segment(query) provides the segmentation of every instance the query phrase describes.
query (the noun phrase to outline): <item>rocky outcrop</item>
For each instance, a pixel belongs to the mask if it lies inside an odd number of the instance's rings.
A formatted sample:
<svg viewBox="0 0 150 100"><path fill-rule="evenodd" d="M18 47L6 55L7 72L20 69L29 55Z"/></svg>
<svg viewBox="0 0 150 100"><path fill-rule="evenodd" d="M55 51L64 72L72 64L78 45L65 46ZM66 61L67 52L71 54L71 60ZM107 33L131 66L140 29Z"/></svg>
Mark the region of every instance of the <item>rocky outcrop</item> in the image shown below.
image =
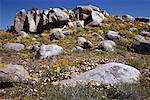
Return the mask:
<svg viewBox="0 0 150 100"><path fill-rule="evenodd" d="M72 12L71 10L69 11L63 8L51 8L43 10L37 9L32 9L26 13L24 9L19 11L16 15L14 23L14 27L15 31L19 32L22 31L28 32L39 33L46 29L57 28L61 28L65 26L66 25L76 27L83 27L86 25L89 27L101 26L101 23L104 19L105 18L102 11L97 7L89 5L90 6L77 6Z"/></svg>
<svg viewBox="0 0 150 100"><path fill-rule="evenodd" d="M104 65L99 65L94 69L81 74L78 76L72 79L64 80L59 83L62 85L69 85L73 86L77 84L78 83L84 83L86 84L91 81L95 81L99 83L100 84L113 84L130 83L134 83L138 81L140 73L139 70L136 69L131 66L122 64L121 63L117 63L111 62L113 63L102 64Z"/></svg>
<svg viewBox="0 0 150 100"><path fill-rule="evenodd" d="M27 15L25 9L23 9L21 10L17 13L15 18L14 21L14 27L17 32L24 30L25 25L24 27L25 24L26 16Z"/></svg>

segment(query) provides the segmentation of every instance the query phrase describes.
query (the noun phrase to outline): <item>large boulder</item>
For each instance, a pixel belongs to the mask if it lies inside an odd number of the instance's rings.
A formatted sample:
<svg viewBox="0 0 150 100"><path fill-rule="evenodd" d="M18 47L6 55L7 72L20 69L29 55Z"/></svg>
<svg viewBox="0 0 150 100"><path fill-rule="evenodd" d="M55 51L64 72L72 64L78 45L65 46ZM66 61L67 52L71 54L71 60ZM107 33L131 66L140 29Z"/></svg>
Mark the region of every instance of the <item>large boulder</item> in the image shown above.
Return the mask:
<svg viewBox="0 0 150 100"><path fill-rule="evenodd" d="M22 44L18 43L7 43L3 45L5 46L4 47L15 51L19 51L24 49L26 47Z"/></svg>
<svg viewBox="0 0 150 100"><path fill-rule="evenodd" d="M42 59L50 57L60 55L58 54L62 53L63 49L62 47L55 44L45 45L44 44L40 46L39 51L40 58Z"/></svg>
<svg viewBox="0 0 150 100"><path fill-rule="evenodd" d="M28 17L29 31L32 32L38 32L39 30L43 30L39 28L42 28L42 25L39 25L44 23L40 23L40 20L42 20L41 15L41 11L39 10L32 9L32 10L28 12L27 17Z"/></svg>
<svg viewBox="0 0 150 100"><path fill-rule="evenodd" d="M150 53L150 40L140 40L142 41L135 42L131 44L131 50L135 52L143 54L148 53Z"/></svg>
<svg viewBox="0 0 150 100"><path fill-rule="evenodd" d="M4 65L0 67L0 83L3 82L3 83L8 82L27 82L30 78L30 77L27 71L24 67L20 65L16 65L8 64L9 65Z"/></svg>
<svg viewBox="0 0 150 100"><path fill-rule="evenodd" d="M27 14L26 13L25 9L23 9L18 12L17 13L14 21L14 25L15 31L19 32L20 31L24 30L24 26Z"/></svg>
<svg viewBox="0 0 150 100"><path fill-rule="evenodd" d="M123 15L122 18L126 20L129 20L134 21L135 19L133 16L129 15Z"/></svg>
<svg viewBox="0 0 150 100"><path fill-rule="evenodd" d="M99 49L101 49L105 51L109 51L107 52L111 51L114 51L114 49L115 51L114 46L116 46L116 43L110 40L103 40L105 41L101 41L99 45Z"/></svg>
<svg viewBox="0 0 150 100"><path fill-rule="evenodd" d="M68 16L65 12L58 8L53 8L55 9L51 9L48 14L49 18L49 23L54 22L68 21L69 21L69 14Z"/></svg>
<svg viewBox="0 0 150 100"><path fill-rule="evenodd" d="M110 63L99 65L94 69L86 72L84 73L82 73L78 76L72 79L64 80L63 80L59 83L62 85L76 85L76 83L82 83L82 82L86 84L91 81L95 81L99 83L100 84L113 84L130 83L134 83L138 81L140 74L139 70L136 69L131 66L119 63L115 63L114 62Z"/></svg>
<svg viewBox="0 0 150 100"><path fill-rule="evenodd" d="M100 11L100 9L98 7L90 5L88 6L84 6L78 5L75 9L75 13L77 11L79 13L87 13L88 14L92 12L93 11Z"/></svg>
<svg viewBox="0 0 150 100"><path fill-rule="evenodd" d="M88 25L89 23L91 27L92 25L93 23L95 27L97 23L99 25L105 18L103 14L97 11L92 11L90 16L86 19L85 20L85 25L90 26Z"/></svg>

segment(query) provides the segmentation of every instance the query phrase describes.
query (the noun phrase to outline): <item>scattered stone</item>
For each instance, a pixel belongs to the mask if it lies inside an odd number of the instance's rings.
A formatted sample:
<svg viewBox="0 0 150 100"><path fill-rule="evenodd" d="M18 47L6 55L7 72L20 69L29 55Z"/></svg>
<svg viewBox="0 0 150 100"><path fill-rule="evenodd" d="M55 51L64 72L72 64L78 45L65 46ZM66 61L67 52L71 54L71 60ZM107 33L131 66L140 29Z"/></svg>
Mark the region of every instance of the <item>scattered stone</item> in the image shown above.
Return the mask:
<svg viewBox="0 0 150 100"><path fill-rule="evenodd" d="M58 33L53 33L50 35L49 35L51 40L55 40L64 39L65 37L65 35L61 32L56 32Z"/></svg>
<svg viewBox="0 0 150 100"><path fill-rule="evenodd" d="M56 56L60 54L61 53L62 53L63 48L62 47L55 44L45 45L44 44L40 46L39 53L41 59L47 58L52 56Z"/></svg>
<svg viewBox="0 0 150 100"><path fill-rule="evenodd" d="M84 20L78 20L80 21L75 21L73 22L73 26L77 27L81 27L84 28Z"/></svg>
<svg viewBox="0 0 150 100"><path fill-rule="evenodd" d="M107 31L106 36L107 34L108 39L113 40L119 37L120 37L119 32L112 31L108 30L110 31Z"/></svg>
<svg viewBox="0 0 150 100"><path fill-rule="evenodd" d="M32 38L33 42L34 41L38 40L36 38Z"/></svg>
<svg viewBox="0 0 150 100"><path fill-rule="evenodd" d="M135 42L131 44L131 50L138 53L143 54L150 53L150 40L144 40L136 42Z"/></svg>
<svg viewBox="0 0 150 100"><path fill-rule="evenodd" d="M77 51L82 52L84 49L83 48L79 46L75 46L72 50L74 52L79 52Z"/></svg>
<svg viewBox="0 0 150 100"><path fill-rule="evenodd" d="M7 43L3 45L5 46L4 47L12 50L19 51L24 49L26 47L22 44L18 43Z"/></svg>
<svg viewBox="0 0 150 100"><path fill-rule="evenodd" d="M92 35L96 40L101 41L105 39L100 35L95 32L93 33L92 34Z"/></svg>
<svg viewBox="0 0 150 100"><path fill-rule="evenodd" d="M139 33L140 35L150 37L150 32L143 31Z"/></svg>
<svg viewBox="0 0 150 100"><path fill-rule="evenodd" d="M63 33L65 35L70 35L78 31L76 30L65 30L60 33Z"/></svg>
<svg viewBox="0 0 150 100"><path fill-rule="evenodd" d="M71 86L75 84L85 82L85 84L88 84L89 82L94 80L95 81L99 83L100 84L114 84L131 83L136 83L139 79L140 74L139 70L136 69L131 66L122 64L121 63L117 63L111 62L113 63L110 63L99 65L94 69L86 72L84 73L82 73L76 77L71 79L65 80L60 81L60 83L63 87L63 85L67 85Z"/></svg>
<svg viewBox="0 0 150 100"><path fill-rule="evenodd" d="M105 40L101 42L100 43L98 47L99 48L105 51L109 51L107 52L111 51L114 51L114 46L116 46L116 43L110 40Z"/></svg>
<svg viewBox="0 0 150 100"><path fill-rule="evenodd" d="M23 31L19 31L21 32L18 32L18 35L24 38L28 36L29 35L25 32Z"/></svg>
<svg viewBox="0 0 150 100"><path fill-rule="evenodd" d="M82 44L87 41L84 37L78 37L77 42L79 45Z"/></svg>
<svg viewBox="0 0 150 100"><path fill-rule="evenodd" d="M135 39L139 41L142 41L146 39L142 36L140 35L135 35Z"/></svg>
<svg viewBox="0 0 150 100"><path fill-rule="evenodd" d="M0 67L0 83L2 82L6 83L4 82L27 82L30 78L29 74L28 73L23 66L19 65L15 65L9 64L7 65L2 66L4 67Z"/></svg>
<svg viewBox="0 0 150 100"><path fill-rule="evenodd" d="M128 29L133 32L137 32L138 30L138 29L133 27L133 28Z"/></svg>

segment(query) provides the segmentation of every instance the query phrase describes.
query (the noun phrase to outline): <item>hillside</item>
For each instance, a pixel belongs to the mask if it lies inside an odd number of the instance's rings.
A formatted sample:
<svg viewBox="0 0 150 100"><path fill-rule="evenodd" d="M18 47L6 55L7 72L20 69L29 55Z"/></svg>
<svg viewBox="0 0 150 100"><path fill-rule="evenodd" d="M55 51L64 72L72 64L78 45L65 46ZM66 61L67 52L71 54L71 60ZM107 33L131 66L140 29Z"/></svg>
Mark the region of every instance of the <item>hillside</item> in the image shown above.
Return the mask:
<svg viewBox="0 0 150 100"><path fill-rule="evenodd" d="M106 11L104 11L97 7L89 5L90 6L78 6L72 10L68 10L64 8L49 8L44 10L38 9L31 9L30 11L26 11L23 9L17 12L14 18L14 23L8 31L0 30L0 99L31 99L66 100L103 100L109 100L113 99L122 100L130 100L134 99L139 100L148 100L150 97L150 50L150 18L139 17L135 18L129 15L125 15L119 16L111 15Z"/></svg>

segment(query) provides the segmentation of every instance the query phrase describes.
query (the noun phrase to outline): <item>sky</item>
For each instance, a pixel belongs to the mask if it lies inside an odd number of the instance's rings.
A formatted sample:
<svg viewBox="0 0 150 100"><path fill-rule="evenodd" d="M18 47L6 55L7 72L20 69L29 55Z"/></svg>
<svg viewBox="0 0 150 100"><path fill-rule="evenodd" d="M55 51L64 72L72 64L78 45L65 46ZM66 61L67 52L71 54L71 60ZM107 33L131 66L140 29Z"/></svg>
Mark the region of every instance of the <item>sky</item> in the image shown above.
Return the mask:
<svg viewBox="0 0 150 100"><path fill-rule="evenodd" d="M93 5L98 7L103 10L105 10L111 14L114 15L123 15L127 14L131 15L135 17L142 17L140 16L146 17L150 17L150 0L0 0L0 29L7 29L7 26L11 26L9 25L13 24L15 15L20 9L26 9L26 11L30 10L31 8L48 9L46 8L57 7L64 7L68 9L72 9L76 7L76 5Z"/></svg>

